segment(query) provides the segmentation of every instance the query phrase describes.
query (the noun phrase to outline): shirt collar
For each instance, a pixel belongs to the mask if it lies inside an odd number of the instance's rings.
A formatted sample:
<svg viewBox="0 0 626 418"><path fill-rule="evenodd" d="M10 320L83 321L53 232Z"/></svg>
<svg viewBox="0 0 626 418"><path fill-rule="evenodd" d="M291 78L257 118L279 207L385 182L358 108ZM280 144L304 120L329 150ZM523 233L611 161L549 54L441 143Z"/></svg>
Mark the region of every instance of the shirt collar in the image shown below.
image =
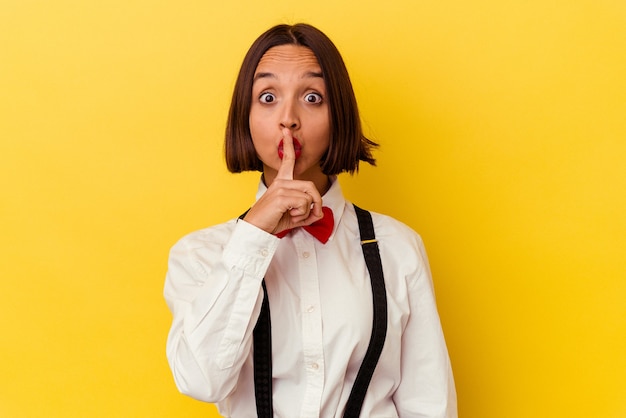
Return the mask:
<svg viewBox="0 0 626 418"><path fill-rule="evenodd" d="M345 209L346 201L344 197L338 180L336 176L329 176L329 178L331 185L327 192L322 196L323 206L327 206L333 211L334 221L334 225L333 232L329 240L333 239ZM261 177L256 195L256 201L267 191L267 187L264 183Z"/></svg>

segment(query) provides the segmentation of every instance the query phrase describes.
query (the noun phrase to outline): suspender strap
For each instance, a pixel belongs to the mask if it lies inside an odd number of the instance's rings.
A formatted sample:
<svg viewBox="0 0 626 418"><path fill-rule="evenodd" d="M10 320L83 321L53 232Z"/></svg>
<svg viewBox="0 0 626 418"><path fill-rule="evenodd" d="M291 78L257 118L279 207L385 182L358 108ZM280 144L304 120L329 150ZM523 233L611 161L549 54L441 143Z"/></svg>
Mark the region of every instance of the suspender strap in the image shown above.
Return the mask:
<svg viewBox="0 0 626 418"><path fill-rule="evenodd" d="M387 302L385 285L379 249L375 236L371 214L353 204L358 219L361 238L361 244L364 256L371 280L373 301L373 320L372 333L369 345L362 364L359 370L344 412L344 418L358 418L360 413L367 390L384 345L387 329Z"/></svg>
<svg viewBox="0 0 626 418"><path fill-rule="evenodd" d="M359 418L365 396L384 345L387 329L387 299L381 260L370 213L354 205L360 231L362 249L371 280L373 303L373 321L372 332L369 345L347 402L343 418ZM272 395L272 370L271 323L267 291L265 281L262 281L263 301L258 321L253 332L253 349L255 393L257 413L259 418L269 418L273 416ZM243 219L245 213L239 217Z"/></svg>
<svg viewBox="0 0 626 418"><path fill-rule="evenodd" d="M253 351L254 373L255 392L257 415L260 418L269 418L273 416L272 393L272 360L271 327L269 304L265 282L263 279L262 286L264 295L259 318L253 332Z"/></svg>

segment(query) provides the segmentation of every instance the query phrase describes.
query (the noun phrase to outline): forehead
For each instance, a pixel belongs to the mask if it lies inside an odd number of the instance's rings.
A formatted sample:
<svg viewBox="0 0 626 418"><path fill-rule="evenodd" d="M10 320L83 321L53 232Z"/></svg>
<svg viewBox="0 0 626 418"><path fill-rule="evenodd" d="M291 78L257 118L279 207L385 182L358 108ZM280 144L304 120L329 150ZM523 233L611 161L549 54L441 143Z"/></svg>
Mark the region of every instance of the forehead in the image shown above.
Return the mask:
<svg viewBox="0 0 626 418"><path fill-rule="evenodd" d="M320 67L317 59L312 50L304 46L287 44L273 47L266 51L258 63L255 74L276 69L303 69L310 70L314 69L319 72Z"/></svg>

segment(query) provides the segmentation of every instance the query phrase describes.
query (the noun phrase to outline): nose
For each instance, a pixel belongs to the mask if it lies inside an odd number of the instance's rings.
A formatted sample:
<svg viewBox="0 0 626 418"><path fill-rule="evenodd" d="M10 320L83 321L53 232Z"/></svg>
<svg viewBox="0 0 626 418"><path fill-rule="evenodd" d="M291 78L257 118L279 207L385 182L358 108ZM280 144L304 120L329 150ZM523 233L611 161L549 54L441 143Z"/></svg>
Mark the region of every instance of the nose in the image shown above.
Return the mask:
<svg viewBox="0 0 626 418"><path fill-rule="evenodd" d="M300 125L300 121L297 107L297 103L293 100L288 100L284 102L284 104L280 120L280 128L288 128L292 130L298 129Z"/></svg>

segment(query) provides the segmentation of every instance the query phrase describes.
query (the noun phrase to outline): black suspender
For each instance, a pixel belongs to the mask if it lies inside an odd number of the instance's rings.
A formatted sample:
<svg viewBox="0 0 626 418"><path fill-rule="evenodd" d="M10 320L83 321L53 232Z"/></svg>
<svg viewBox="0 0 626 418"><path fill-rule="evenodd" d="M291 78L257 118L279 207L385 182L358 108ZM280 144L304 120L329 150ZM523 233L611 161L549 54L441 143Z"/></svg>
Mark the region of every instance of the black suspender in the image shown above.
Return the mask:
<svg viewBox="0 0 626 418"><path fill-rule="evenodd" d="M387 329L387 305L386 292L381 260L378 246L375 236L372 219L370 213L353 205L357 216L360 232L362 249L371 280L373 303L373 318L372 333L367 351L358 373L344 412L344 417L358 418L360 413L367 390L384 345Z"/></svg>
<svg viewBox="0 0 626 418"><path fill-rule="evenodd" d="M254 376L257 417L273 417L272 389L272 355L271 332L271 324L268 297L265 282L263 279L262 285L264 295L259 318L253 332L253 354Z"/></svg>
<svg viewBox="0 0 626 418"><path fill-rule="evenodd" d="M347 402L343 418L358 418L360 413L367 390L384 345L387 329L387 300L381 260L370 213L353 205L356 213L360 232L362 250L370 276L373 299L373 318L372 333L368 348ZM260 315L253 333L253 348L255 395L258 418L269 418L273 416L272 395L271 321L266 287L264 280L262 284L264 295Z"/></svg>

